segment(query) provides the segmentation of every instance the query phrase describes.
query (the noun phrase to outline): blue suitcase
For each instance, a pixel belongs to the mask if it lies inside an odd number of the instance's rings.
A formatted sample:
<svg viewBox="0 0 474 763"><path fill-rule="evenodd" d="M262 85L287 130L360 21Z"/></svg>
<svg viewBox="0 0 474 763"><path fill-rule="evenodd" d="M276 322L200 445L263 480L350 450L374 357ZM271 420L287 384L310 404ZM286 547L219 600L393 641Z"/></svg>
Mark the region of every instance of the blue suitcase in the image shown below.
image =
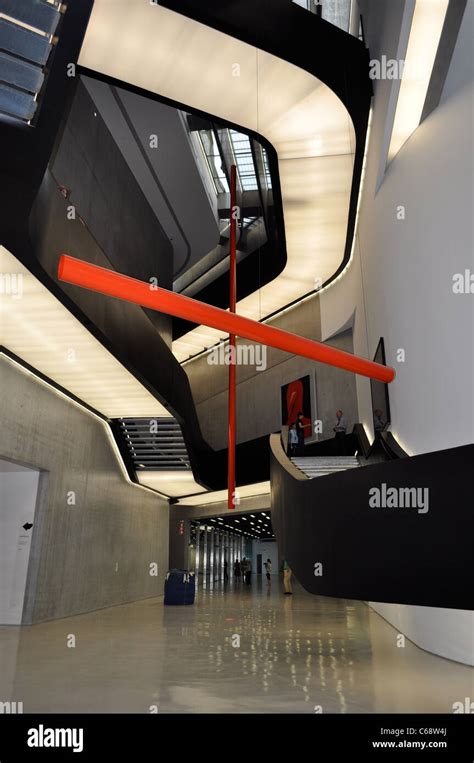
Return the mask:
<svg viewBox="0 0 474 763"><path fill-rule="evenodd" d="M193 605L195 596L195 574L186 570L173 569L168 572L165 580L164 593L164 605Z"/></svg>

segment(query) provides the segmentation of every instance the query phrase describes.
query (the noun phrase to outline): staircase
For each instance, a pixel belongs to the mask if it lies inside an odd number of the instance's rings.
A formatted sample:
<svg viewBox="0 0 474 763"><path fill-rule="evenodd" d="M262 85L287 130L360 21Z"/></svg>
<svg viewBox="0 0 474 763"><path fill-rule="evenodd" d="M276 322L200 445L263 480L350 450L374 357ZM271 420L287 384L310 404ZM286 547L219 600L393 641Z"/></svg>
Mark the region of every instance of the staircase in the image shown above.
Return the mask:
<svg viewBox="0 0 474 763"><path fill-rule="evenodd" d="M62 14L60 8L62 0L0 0L0 118L18 119L22 123L29 123L35 116L47 73L47 63L54 43L58 35L58 28Z"/></svg>
<svg viewBox="0 0 474 763"><path fill-rule="evenodd" d="M148 419L120 419L118 423L123 440L131 455L135 471L190 471L190 465L187 451L179 423L172 417Z"/></svg>
<svg viewBox="0 0 474 763"><path fill-rule="evenodd" d="M291 458L292 463L310 479L335 473L358 467L360 466L357 456L329 456L327 457L297 457Z"/></svg>

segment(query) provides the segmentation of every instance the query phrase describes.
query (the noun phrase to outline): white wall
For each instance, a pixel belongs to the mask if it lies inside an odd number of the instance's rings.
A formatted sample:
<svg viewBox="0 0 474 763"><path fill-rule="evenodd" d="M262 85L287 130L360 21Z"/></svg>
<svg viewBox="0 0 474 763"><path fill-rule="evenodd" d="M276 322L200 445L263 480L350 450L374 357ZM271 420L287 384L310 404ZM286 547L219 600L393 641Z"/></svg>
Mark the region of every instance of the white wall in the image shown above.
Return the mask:
<svg viewBox="0 0 474 763"><path fill-rule="evenodd" d="M473 120L473 40L474 2L469 0L439 106L416 130L387 169L379 186L380 168L387 142L387 128L392 106L394 81L376 81L365 185L362 200L358 240L353 262L345 278L321 294L321 333L324 340L345 323L355 308L354 353L372 357L380 336L384 336L388 363L396 368L397 376L389 389L393 432L403 447L412 455L463 445L474 441L473 386L474 311L472 294L455 295L452 290L452 276L469 268L474 273L472 215L474 170L472 152ZM370 603L375 610L420 647L453 660L473 665L472 612L378 603ZM376 0L368 0L370 13L366 15L366 32L372 57L397 58L404 3L381 4ZM367 380L357 377L359 419L372 431L370 386ZM397 348L405 349L406 363L396 363ZM397 206L404 205L406 220L397 220Z"/></svg>
<svg viewBox="0 0 474 763"><path fill-rule="evenodd" d="M377 192L376 186L389 100L387 92L393 85L392 81L376 82L373 119L359 229L359 245L348 275L321 295L321 322L323 340L349 317L355 306L354 352L373 356L380 335L385 337L388 363L396 367L397 375L389 390L392 413L392 430L409 453L415 454L462 445L474 441L474 420L472 407L474 318L472 294L457 295L452 292L452 276L467 269L474 271L472 210L474 169L472 155L473 114L472 51L472 21L474 3L469 2L440 104L413 134L389 167ZM368 382L358 379L359 415L369 428L372 420ZM378 32L395 36L379 48L390 56L397 49L395 29L380 25ZM396 357L398 348L405 349L406 361L398 364ZM405 206L406 220L397 220L398 205ZM466 77L466 69L471 66L470 78Z"/></svg>
<svg viewBox="0 0 474 763"><path fill-rule="evenodd" d="M21 624L33 527L25 530L23 526L27 523L34 525L39 476L39 471L26 468L0 459L0 624L11 625Z"/></svg>
<svg viewBox="0 0 474 763"><path fill-rule="evenodd" d="M254 540L252 543L252 569L253 573L257 574L257 555L262 554L262 574L264 577L265 573L264 563L269 557L272 565L272 577L277 577L279 573L278 550L278 544L275 542L259 542Z"/></svg>
<svg viewBox="0 0 474 763"><path fill-rule="evenodd" d="M474 613L466 610L445 609L376 603L370 603L371 607L414 643L426 650L450 659L463 663L474 665L474 646L473 642L474 624Z"/></svg>

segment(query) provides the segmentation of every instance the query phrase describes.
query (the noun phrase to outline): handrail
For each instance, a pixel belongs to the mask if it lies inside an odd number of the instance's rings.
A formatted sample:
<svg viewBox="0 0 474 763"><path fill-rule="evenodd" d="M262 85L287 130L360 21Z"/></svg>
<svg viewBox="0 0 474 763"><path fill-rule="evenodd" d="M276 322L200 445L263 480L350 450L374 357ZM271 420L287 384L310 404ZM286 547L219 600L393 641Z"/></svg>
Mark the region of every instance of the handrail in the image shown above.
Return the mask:
<svg viewBox="0 0 474 763"><path fill-rule="evenodd" d="M366 433L364 426L360 423L354 424L352 433L355 437L358 445L364 457L367 459L370 454L371 446Z"/></svg>
<svg viewBox="0 0 474 763"><path fill-rule="evenodd" d="M384 450L391 459L398 458L406 458L410 455L403 449L390 431L384 431L380 433L380 441Z"/></svg>

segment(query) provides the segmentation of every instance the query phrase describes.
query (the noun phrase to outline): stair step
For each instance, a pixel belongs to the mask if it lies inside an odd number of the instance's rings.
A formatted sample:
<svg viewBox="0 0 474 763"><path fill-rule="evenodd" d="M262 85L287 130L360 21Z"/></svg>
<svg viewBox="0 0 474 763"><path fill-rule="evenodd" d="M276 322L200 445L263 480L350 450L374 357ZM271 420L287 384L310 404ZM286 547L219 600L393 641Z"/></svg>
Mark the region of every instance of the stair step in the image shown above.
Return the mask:
<svg viewBox="0 0 474 763"><path fill-rule="evenodd" d="M123 438L137 471L169 471L190 472L189 458L180 425L174 418L167 418L153 417L138 419L120 419L120 427Z"/></svg>
<svg viewBox="0 0 474 763"><path fill-rule="evenodd" d="M301 457L292 457L291 460L296 467L310 479L327 476L356 468L360 466L357 456L322 456L320 457L306 456Z"/></svg>

